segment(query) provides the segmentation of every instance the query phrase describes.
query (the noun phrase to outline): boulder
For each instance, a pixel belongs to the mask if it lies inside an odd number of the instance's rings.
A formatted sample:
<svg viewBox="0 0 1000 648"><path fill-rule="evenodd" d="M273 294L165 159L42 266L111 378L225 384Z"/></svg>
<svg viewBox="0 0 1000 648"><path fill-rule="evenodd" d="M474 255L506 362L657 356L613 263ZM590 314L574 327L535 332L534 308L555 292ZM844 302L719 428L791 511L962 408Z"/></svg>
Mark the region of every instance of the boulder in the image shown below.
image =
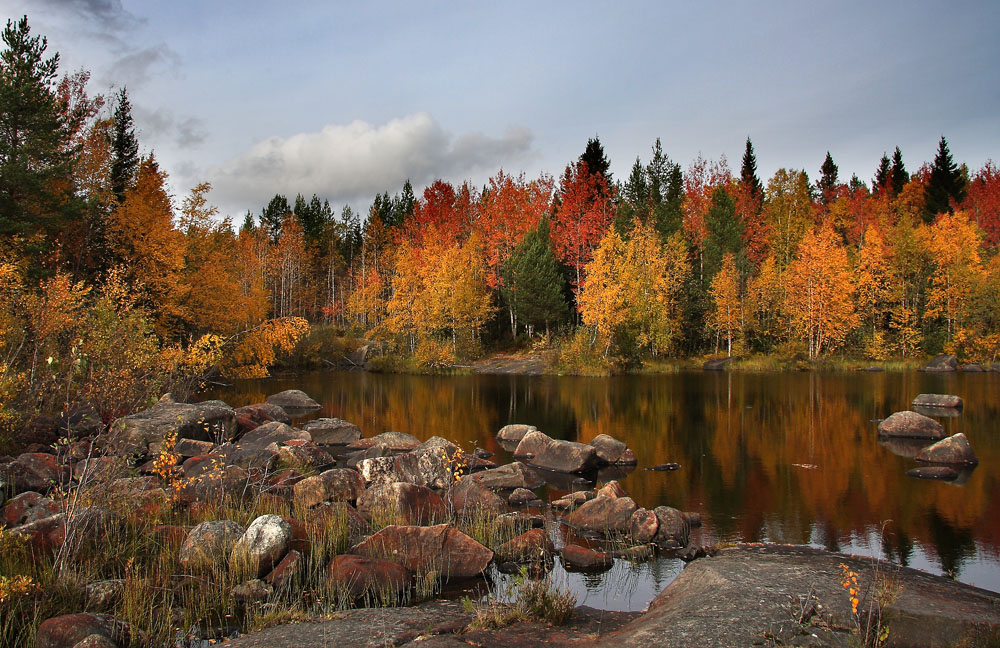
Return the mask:
<svg viewBox="0 0 1000 648"><path fill-rule="evenodd" d="M47 619L39 625L35 639L35 648L72 648L80 646L84 641L90 642L83 646L118 646L122 648L132 645L148 645L148 640L142 632L131 627L129 623L110 615L103 614L77 613Z"/></svg>
<svg viewBox="0 0 1000 648"><path fill-rule="evenodd" d="M594 498L595 494L591 491L576 491L551 502L552 508L558 510L568 510L573 509Z"/></svg>
<svg viewBox="0 0 1000 648"><path fill-rule="evenodd" d="M346 445L362 439L360 428L356 425L338 418L319 418L306 423L301 427L311 435L313 442L322 445Z"/></svg>
<svg viewBox="0 0 1000 648"><path fill-rule="evenodd" d="M412 576L409 570L398 562L375 557L347 554L336 556L330 563L327 570L327 582L334 589L343 593L347 599L356 600L366 596L376 599L380 597L397 598L408 590L412 581Z"/></svg>
<svg viewBox="0 0 1000 648"><path fill-rule="evenodd" d="M266 600L274 594L274 588L260 579L253 579L237 585L231 589L231 594L236 602L245 604L258 602Z"/></svg>
<svg viewBox="0 0 1000 648"><path fill-rule="evenodd" d="M931 359L925 367L923 371L930 372L952 372L957 370L958 366L957 356L950 354L940 354Z"/></svg>
<svg viewBox="0 0 1000 648"><path fill-rule="evenodd" d="M393 452L402 452L412 450L421 444L418 438L410 434L391 431L388 431L375 436L368 440L373 445L383 444L389 450Z"/></svg>
<svg viewBox="0 0 1000 648"><path fill-rule="evenodd" d="M534 528L510 540L499 547L496 552L497 561L521 563L545 561L550 559L554 551L554 546L545 529L541 528Z"/></svg>
<svg viewBox="0 0 1000 648"><path fill-rule="evenodd" d="M290 389L268 396L265 402L268 404L276 405L286 410L305 410L320 409L322 406L302 391L297 389Z"/></svg>
<svg viewBox="0 0 1000 648"><path fill-rule="evenodd" d="M635 465L637 460L633 452L627 448L626 444L606 434L601 433L587 444L594 447L597 454L598 463L616 465Z"/></svg>
<svg viewBox="0 0 1000 648"><path fill-rule="evenodd" d="M937 394L921 394L913 399L912 406L916 407L939 408L950 408L961 409L963 406L963 401L961 397L955 395Z"/></svg>
<svg viewBox="0 0 1000 648"><path fill-rule="evenodd" d="M494 552L447 524L433 526L388 526L351 549L350 553L370 557L392 559L416 573L421 574L437 571L445 580L471 578L482 573L492 560Z"/></svg>
<svg viewBox="0 0 1000 648"><path fill-rule="evenodd" d="M523 424L510 424L501 428L497 433L496 438L501 441L514 442L520 442L527 433L533 431L538 431L535 426Z"/></svg>
<svg viewBox="0 0 1000 648"><path fill-rule="evenodd" d="M596 497L579 506L565 518L566 523L578 529L604 533L614 532L625 533L629 532L632 516L638 508L634 501L628 497Z"/></svg>
<svg viewBox="0 0 1000 648"><path fill-rule="evenodd" d="M365 518L374 522L383 522L389 520L401 520L411 525L426 525L448 520L448 510L443 499L429 488L412 484L398 482L369 488L358 498L357 505L358 512Z"/></svg>
<svg viewBox="0 0 1000 648"><path fill-rule="evenodd" d="M512 453L515 458L531 458L538 455L554 441L549 436L537 430L532 430L525 433Z"/></svg>
<svg viewBox="0 0 1000 648"><path fill-rule="evenodd" d="M20 492L33 491L43 493L58 485L66 485L70 475L70 467L60 463L55 455L44 453L23 453L7 466L6 471L9 482L12 486L14 492Z"/></svg>
<svg viewBox="0 0 1000 648"><path fill-rule="evenodd" d="M979 462L966 437L963 433L958 433L950 437L941 440L921 450L915 457L917 461L941 464L960 464L968 466L976 466Z"/></svg>
<svg viewBox="0 0 1000 648"><path fill-rule="evenodd" d="M113 445L121 452L147 453L151 443L161 442L166 434L176 431L178 440L185 438L218 443L232 439L236 432L236 416L234 410L220 401L209 401L193 404L186 404L162 400L150 408L116 420L112 424L110 429Z"/></svg>
<svg viewBox="0 0 1000 648"><path fill-rule="evenodd" d="M231 553L231 565L246 565L250 572L262 576L270 572L286 553L292 537L292 526L280 516L272 514L265 514L253 520L243 535L233 546Z"/></svg>
<svg viewBox="0 0 1000 648"><path fill-rule="evenodd" d="M90 583L83 587L82 592L89 608L92 609L106 609L116 602L120 600L125 590L126 582L124 579L109 579Z"/></svg>
<svg viewBox="0 0 1000 648"><path fill-rule="evenodd" d="M961 371L967 373L981 373L986 372L986 368L982 365L977 363L969 363L961 366Z"/></svg>
<svg viewBox="0 0 1000 648"><path fill-rule="evenodd" d="M689 519L683 512L671 507L661 506L654 509L658 524L658 529L653 541L662 549L682 549L688 545L690 533L690 526Z"/></svg>
<svg viewBox="0 0 1000 648"><path fill-rule="evenodd" d="M595 497L603 497L616 498L623 497L627 494L618 481L612 480L605 484L603 487L596 491Z"/></svg>
<svg viewBox="0 0 1000 648"><path fill-rule="evenodd" d="M653 540L656 536L659 529L659 520L655 512L642 508L636 510L631 517L629 525L629 532L633 540L640 543L647 543Z"/></svg>
<svg viewBox="0 0 1000 648"><path fill-rule="evenodd" d="M177 453L182 457L190 457L207 454L211 453L216 446L212 441L200 441L192 439L179 439L172 450ZM154 450L154 444L150 445L151 454L157 454L159 450Z"/></svg>
<svg viewBox="0 0 1000 648"><path fill-rule="evenodd" d="M526 506L538 500L538 499L534 492L530 490L522 488L517 488L507 497L507 503L512 506Z"/></svg>
<svg viewBox="0 0 1000 648"><path fill-rule="evenodd" d="M562 550L562 557L565 568L569 571L579 571L596 572L605 571L613 566L614 559L610 554L574 544L569 544Z"/></svg>
<svg viewBox="0 0 1000 648"><path fill-rule="evenodd" d="M945 437L945 433L942 425L930 418L912 411L901 411L893 414L879 423L878 432L880 436L896 437L919 438L937 440Z"/></svg>
<svg viewBox="0 0 1000 648"><path fill-rule="evenodd" d="M267 403L259 403L241 407L235 410L237 427L237 435L240 436L262 424L275 421L287 424L291 424L291 419L282 407Z"/></svg>
<svg viewBox="0 0 1000 648"><path fill-rule="evenodd" d="M594 447L580 443L562 440L553 440L540 453L529 459L529 463L535 467L562 473L576 473L585 472L597 467L598 462L597 453Z"/></svg>
<svg viewBox="0 0 1000 648"><path fill-rule="evenodd" d="M29 516L33 510L37 509L43 501L53 501L34 491L25 491L8 500L0 511L0 523L5 527L11 527L20 525L30 521ZM50 515L54 514L58 511L52 511Z"/></svg>
<svg viewBox="0 0 1000 648"><path fill-rule="evenodd" d="M283 590L290 589L294 581L304 564L302 553L292 548L285 556L263 580L276 590Z"/></svg>
<svg viewBox="0 0 1000 648"><path fill-rule="evenodd" d="M293 440L312 441L311 435L306 431L295 429L284 423L273 421L259 426L245 434L239 441L237 447L246 450L250 449L257 450L265 448L272 444L281 445Z"/></svg>
<svg viewBox="0 0 1000 648"><path fill-rule="evenodd" d="M249 488L253 478L248 470L238 466L227 466L216 464L217 468L210 469L196 477L188 480L182 486L177 493L180 502L189 505L195 502L220 502L227 497L233 497L245 499L254 496L253 489Z"/></svg>
<svg viewBox="0 0 1000 648"><path fill-rule="evenodd" d="M367 531L369 525L353 506L344 502L329 502L320 505L309 511L307 519L311 528L322 531L318 535L328 535L332 533L341 534L349 538L357 538Z"/></svg>
<svg viewBox="0 0 1000 648"><path fill-rule="evenodd" d="M469 517L477 514L498 515L505 513L508 509L506 502L498 495L475 480L474 476L465 476L448 491L447 499L456 515L461 515Z"/></svg>
<svg viewBox="0 0 1000 648"><path fill-rule="evenodd" d="M227 520L214 520L200 523L192 529L180 547L178 561L181 567L188 570L197 570L208 569L225 560L230 554L234 545L245 534L242 526L233 521Z"/></svg>
<svg viewBox="0 0 1000 648"><path fill-rule="evenodd" d="M374 444L364 449L351 452L347 454L344 458L345 463L348 468L359 470L361 461L372 458L390 456L394 453L386 446L382 444Z"/></svg>
<svg viewBox="0 0 1000 648"><path fill-rule="evenodd" d="M404 482L444 491L451 486L457 475L468 471L468 467L473 458L460 450L453 444L437 437L412 450L398 455L378 457L358 461L358 469L367 486L372 486L398 482ZM440 441L432 443L436 438Z"/></svg>
<svg viewBox="0 0 1000 648"><path fill-rule="evenodd" d="M543 485L544 481L537 473L523 463L516 461L505 465L473 474L471 478L481 485L492 490L510 490L521 488L532 490Z"/></svg>
<svg viewBox="0 0 1000 648"><path fill-rule="evenodd" d="M292 466L307 472L312 470L323 471L336 466L336 459L326 450L310 442L298 440L292 440L277 448L278 462L286 466Z"/></svg>
<svg viewBox="0 0 1000 648"><path fill-rule="evenodd" d="M293 486L293 499L295 506L303 510L307 510L326 502L355 502L365 490L364 484L361 477L356 471L348 469L332 469L315 476L304 478Z"/></svg>

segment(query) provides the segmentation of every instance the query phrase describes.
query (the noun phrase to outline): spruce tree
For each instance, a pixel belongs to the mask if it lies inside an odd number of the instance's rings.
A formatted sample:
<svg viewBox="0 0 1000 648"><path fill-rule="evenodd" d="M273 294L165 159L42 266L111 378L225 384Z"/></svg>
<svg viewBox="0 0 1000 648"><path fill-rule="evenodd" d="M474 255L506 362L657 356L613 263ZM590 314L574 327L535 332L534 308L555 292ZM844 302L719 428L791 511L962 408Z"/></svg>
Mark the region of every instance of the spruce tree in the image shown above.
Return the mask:
<svg viewBox="0 0 1000 648"><path fill-rule="evenodd" d="M884 153L881 159L875 175L873 179L873 185L872 189L873 193L878 193L887 189L891 190L891 164L888 156Z"/></svg>
<svg viewBox="0 0 1000 648"><path fill-rule="evenodd" d="M579 158L580 161L586 163L589 173L603 176L609 187L612 183L612 177L610 171L610 163L600 142L599 137L596 136L588 140L584 153Z"/></svg>
<svg viewBox="0 0 1000 648"><path fill-rule="evenodd" d="M239 233L241 234L245 233L250 234L254 233L257 229L254 218L250 210L247 210L242 224L240 228Z"/></svg>
<svg viewBox="0 0 1000 648"><path fill-rule="evenodd" d="M961 171L953 160L944 136L942 135L928 183L925 188L925 208L923 216L926 223L930 223L940 213L953 211L952 202L959 203L966 197L966 181Z"/></svg>
<svg viewBox="0 0 1000 648"><path fill-rule="evenodd" d="M819 189L821 201L825 204L832 200L834 191L838 184L838 175L839 171L837 165L835 164L829 150L820 169L820 177L817 181L817 188Z"/></svg>
<svg viewBox="0 0 1000 648"><path fill-rule="evenodd" d="M741 171L741 183L750 190L752 196L759 199L763 193L763 187L757 173L757 165L754 151L752 143L749 137L746 139L745 152L742 160Z"/></svg>
<svg viewBox="0 0 1000 648"><path fill-rule="evenodd" d="M673 162L663 153L660 140L658 137L653 148L653 156L647 168L649 195L652 207L655 228L664 242L680 228L682 218L683 186L683 178L680 165Z"/></svg>
<svg viewBox="0 0 1000 648"><path fill-rule="evenodd" d="M895 149L891 164L890 175L890 180L893 196L899 195L911 178L905 168L899 147L897 146Z"/></svg>
<svg viewBox="0 0 1000 648"><path fill-rule="evenodd" d="M559 269L559 265L551 246L548 219L543 217L538 226L527 233L522 241L514 250L502 270L503 284L502 293L512 314L512 322L519 322L530 328L544 325L548 335L550 325L563 319L567 312L567 303L565 299L565 281Z"/></svg>
<svg viewBox="0 0 1000 648"><path fill-rule="evenodd" d="M736 205L734 199L726 189L720 186L716 188L712 195L712 200L706 216L705 226L708 232L704 247L704 269L705 285L710 284L711 280L722 265L722 259L726 253L733 253L736 258L741 260L743 256L743 246L742 239L743 227L736 215Z"/></svg>
<svg viewBox="0 0 1000 648"><path fill-rule="evenodd" d="M139 164L138 144L127 90L124 86L116 95L117 101L112 121L112 132L110 178L112 190L118 205L123 204L126 192L135 185Z"/></svg>
<svg viewBox="0 0 1000 648"><path fill-rule="evenodd" d="M260 218L260 227L268 236L273 242L277 242L280 236L283 223L286 215L293 212L292 211L287 200L284 195L276 194L262 211Z"/></svg>

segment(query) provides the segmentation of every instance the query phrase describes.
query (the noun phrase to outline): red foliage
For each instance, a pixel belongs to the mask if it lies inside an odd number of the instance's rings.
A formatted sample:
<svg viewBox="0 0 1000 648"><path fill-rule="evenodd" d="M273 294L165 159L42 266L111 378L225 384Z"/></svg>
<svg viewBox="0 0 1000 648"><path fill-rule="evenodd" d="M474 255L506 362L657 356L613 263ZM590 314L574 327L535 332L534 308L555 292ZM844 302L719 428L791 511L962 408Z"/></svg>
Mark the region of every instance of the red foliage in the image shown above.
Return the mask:
<svg viewBox="0 0 1000 648"><path fill-rule="evenodd" d="M578 290L583 268L591 259L594 251L610 225L614 214L612 199L613 189L609 187L603 175L590 173L584 161L568 164L560 181L559 203L552 222L552 236L554 251L561 261L574 269L572 282Z"/></svg>

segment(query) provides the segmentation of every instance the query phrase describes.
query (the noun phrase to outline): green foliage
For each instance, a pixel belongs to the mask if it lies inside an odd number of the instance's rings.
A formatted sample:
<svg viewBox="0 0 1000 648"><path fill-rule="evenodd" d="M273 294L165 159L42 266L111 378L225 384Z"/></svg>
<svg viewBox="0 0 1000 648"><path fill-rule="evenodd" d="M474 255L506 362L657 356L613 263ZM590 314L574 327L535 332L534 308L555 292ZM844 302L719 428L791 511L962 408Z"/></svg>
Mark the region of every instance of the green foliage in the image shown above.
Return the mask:
<svg viewBox="0 0 1000 648"><path fill-rule="evenodd" d="M139 164L138 143L126 88L123 87L117 95L118 102L115 109L112 121L112 156L110 172L111 187L118 204L123 204L126 192L134 186Z"/></svg>
<svg viewBox="0 0 1000 648"><path fill-rule="evenodd" d="M967 183L961 171L952 158L946 140L943 135L939 142L939 147L934 162L928 183L925 188L925 205L923 217L925 222L931 223L938 214L953 211L952 203L959 204L966 197Z"/></svg>
<svg viewBox="0 0 1000 648"><path fill-rule="evenodd" d="M538 227L528 232L509 258L502 271L503 281L502 293L515 320L530 328L545 326L547 332L551 323L559 322L566 315L568 307L564 297L565 284L551 245L548 220L543 218Z"/></svg>
<svg viewBox="0 0 1000 648"><path fill-rule="evenodd" d="M752 143L749 136L746 141L745 151L742 159L741 170L741 182L750 192L752 196L758 199L763 195L763 187L757 173L757 166L756 159Z"/></svg>

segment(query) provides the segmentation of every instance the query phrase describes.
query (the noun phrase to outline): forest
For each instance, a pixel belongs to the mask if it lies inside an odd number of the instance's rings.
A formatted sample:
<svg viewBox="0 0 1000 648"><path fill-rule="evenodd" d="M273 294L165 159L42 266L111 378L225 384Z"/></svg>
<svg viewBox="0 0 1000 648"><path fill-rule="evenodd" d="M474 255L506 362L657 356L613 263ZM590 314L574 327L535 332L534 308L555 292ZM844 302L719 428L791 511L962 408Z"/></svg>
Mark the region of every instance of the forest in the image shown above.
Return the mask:
<svg viewBox="0 0 1000 648"><path fill-rule="evenodd" d="M417 194L410 182L379 194L363 215L344 205L338 213L324 197L276 194L257 214L249 211L235 222L211 206L207 181L173 197L166 174L139 140L126 87L108 96L89 94L86 70L60 75L58 58L23 19L7 22L0 59L0 419L82 399L95 404L106 419L131 411L166 389L215 371L230 376L262 376L277 357L319 329L379 342L413 368L447 367L491 352L531 348L557 348L564 372L593 362L616 371L637 367L652 359L713 355L798 354L809 360L836 355L884 360L950 352L966 361L995 362L1000 344L1000 170L991 160L975 171L955 161L943 135L933 160L907 169L898 146L875 162L872 180L843 179L828 151L813 181L805 169L780 168L766 182L758 177L754 145L748 137L738 173L724 159L696 158L684 168L668 156L657 138L646 156L637 156L627 178L614 178L599 137L557 175L532 178L500 169L482 187L436 180Z"/></svg>

